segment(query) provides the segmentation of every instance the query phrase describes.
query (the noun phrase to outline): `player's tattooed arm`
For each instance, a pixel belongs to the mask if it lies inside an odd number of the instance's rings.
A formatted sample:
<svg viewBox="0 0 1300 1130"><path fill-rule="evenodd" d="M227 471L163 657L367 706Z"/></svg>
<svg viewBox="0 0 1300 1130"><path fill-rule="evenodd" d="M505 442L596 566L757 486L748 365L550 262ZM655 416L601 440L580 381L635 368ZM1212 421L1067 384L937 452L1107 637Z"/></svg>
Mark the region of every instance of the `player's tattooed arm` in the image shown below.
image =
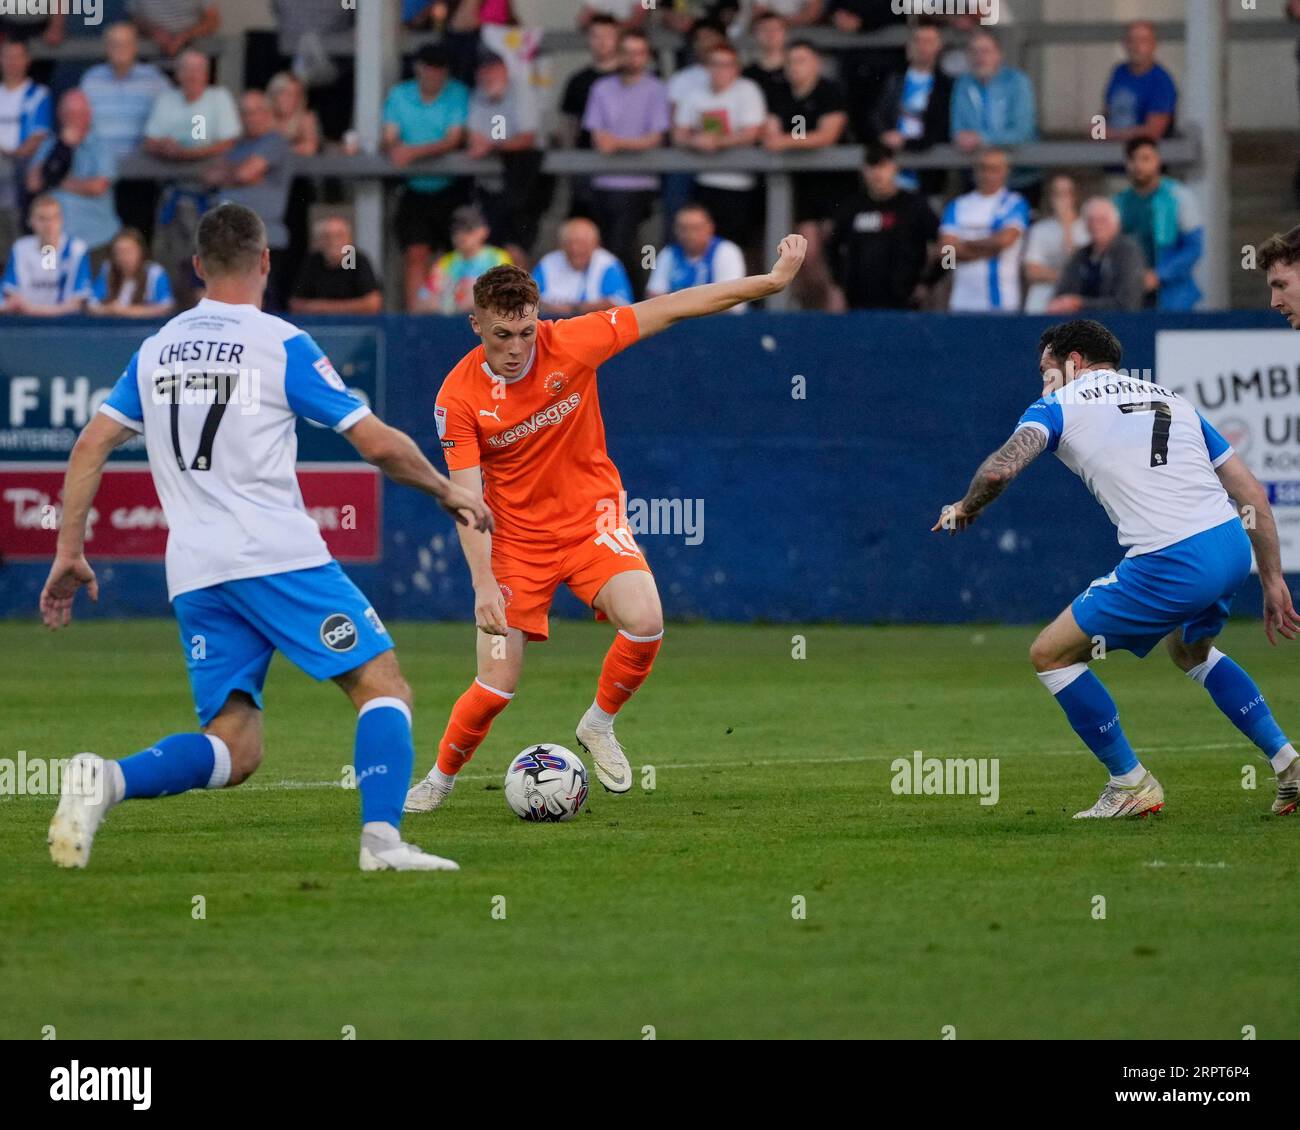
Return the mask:
<svg viewBox="0 0 1300 1130"><path fill-rule="evenodd" d="M939 520L931 530L955 532L966 527L1035 459L1047 448L1047 437L1039 428L1024 427L1019 429L998 449L985 459L975 474L964 498L943 508Z"/></svg>

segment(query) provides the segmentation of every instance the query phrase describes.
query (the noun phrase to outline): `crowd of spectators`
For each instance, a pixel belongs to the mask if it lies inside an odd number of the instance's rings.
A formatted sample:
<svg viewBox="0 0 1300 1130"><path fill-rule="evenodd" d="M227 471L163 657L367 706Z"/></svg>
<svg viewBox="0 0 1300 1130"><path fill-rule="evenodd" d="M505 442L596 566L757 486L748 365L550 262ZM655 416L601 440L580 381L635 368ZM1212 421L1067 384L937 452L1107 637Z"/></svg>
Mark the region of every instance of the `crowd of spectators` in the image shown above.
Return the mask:
<svg viewBox="0 0 1300 1130"><path fill-rule="evenodd" d="M1066 173L1016 165L1015 148L1038 139L1036 94L1028 74L1007 63L996 35L967 17L914 20L904 48L818 47L802 30L823 23L847 33L876 30L898 18L873 0L724 0L648 8L637 0L583 0L578 17L590 59L566 79L553 123L527 71L492 32L516 23L510 0L404 0L406 26L441 31L409 58L410 77L389 90L382 112L381 151L398 170L453 153L498 160L476 177L414 168L397 192L390 230L402 253L402 286L387 305L413 312L454 313L468 309L474 278L497 263L517 263L535 272L547 311L560 316L746 273L765 255L762 173L731 169L672 174L615 168L559 186L543 170L544 149L555 144L614 157L671 147L703 158L746 149L794 155L858 142L867 154L861 171L798 171L793 177L795 222L811 248L794 299L810 309L900 308L1059 313L1090 308L1187 310L1200 298L1191 274L1203 247L1193 198L1162 167L1158 144L1176 129L1177 92L1148 21L1126 28L1124 52L1100 95L1107 137L1125 141L1125 185L1113 195ZM125 0L129 18L104 30L104 57L57 97L33 77L29 38L58 42L65 30L56 16L0 32L0 254L4 255L3 311L151 317L193 304L202 292L189 257L199 218L228 199L249 205L266 221L272 255L268 308L314 313L369 313L385 307L382 280L352 242L345 190L311 216L318 184L295 174L296 158L357 150L350 109L338 106L344 61L330 56L325 36L347 28L355 14L331 0L274 0L280 26L260 84L237 94L217 84L202 41L220 28L219 10L210 0ZM897 157L945 143L970 156L967 171L903 171ZM172 167L166 179L120 176L122 160L141 153ZM661 25L683 34L676 65L662 65L648 36ZM559 219L557 246L540 243L547 211ZM157 45L158 64L139 58L143 40Z"/></svg>

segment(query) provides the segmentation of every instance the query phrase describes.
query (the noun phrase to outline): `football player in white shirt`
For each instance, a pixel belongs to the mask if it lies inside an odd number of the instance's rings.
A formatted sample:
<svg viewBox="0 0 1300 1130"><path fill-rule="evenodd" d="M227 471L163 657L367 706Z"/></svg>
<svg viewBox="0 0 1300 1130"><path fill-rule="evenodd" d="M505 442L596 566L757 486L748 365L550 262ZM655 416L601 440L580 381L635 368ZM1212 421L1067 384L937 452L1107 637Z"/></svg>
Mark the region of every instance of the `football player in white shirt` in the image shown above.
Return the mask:
<svg viewBox="0 0 1300 1130"><path fill-rule="evenodd" d="M86 867L97 826L120 801L238 785L253 773L262 759L261 690L276 649L313 677L334 679L358 710L354 759L362 812L361 870L455 870L456 864L401 841L398 828L413 765L410 694L384 626L363 594L333 561L315 522L305 510L295 474L297 417L334 428L393 480L426 492L458 521L489 532L493 521L482 500L436 471L407 435L382 423L346 386L309 335L260 310L271 264L265 228L255 212L229 203L205 214L199 226L194 267L207 286L207 298L147 339L73 449L65 479L57 555L39 601L44 623L53 630L67 625L80 587L97 599L97 579L84 554L86 523L107 458L116 447L143 431L153 479L169 526L166 566L168 589L180 627L201 732L168 735L120 762L82 753L71 761L49 837L52 859L61 866Z"/></svg>
<svg viewBox="0 0 1300 1130"><path fill-rule="evenodd" d="M1064 710L1071 726L1111 773L1096 805L1075 814L1075 819L1141 816L1164 807L1164 791L1138 759L1121 727L1114 701L1088 665L1098 643L1144 657L1162 638L1174 663L1208 691L1216 705L1269 759L1279 782L1274 814L1295 812L1300 791L1300 760L1249 674L1214 646L1235 595L1250 574L1252 543L1264 596L1264 627L1269 641L1295 638L1300 622L1282 571L1277 531L1265 489L1227 443L1190 403L1161 385L1118 373L1122 347L1114 335L1096 321L1076 320L1046 330L1040 342L1044 395L1027 410L1009 440L982 463L963 499L944 508L933 530L954 533L965 528L1044 450L1054 451L1064 464L1080 476L1116 526L1127 555L1111 573L1094 581L1036 639L1029 654L1038 676Z"/></svg>

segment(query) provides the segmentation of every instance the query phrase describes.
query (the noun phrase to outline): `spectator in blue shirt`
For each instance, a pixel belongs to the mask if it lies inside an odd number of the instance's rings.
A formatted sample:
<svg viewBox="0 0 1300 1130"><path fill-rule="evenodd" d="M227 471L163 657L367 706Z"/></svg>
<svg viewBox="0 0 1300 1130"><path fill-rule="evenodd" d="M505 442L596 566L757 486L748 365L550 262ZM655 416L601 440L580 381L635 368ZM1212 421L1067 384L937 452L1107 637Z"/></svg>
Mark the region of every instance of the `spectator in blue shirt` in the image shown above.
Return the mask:
<svg viewBox="0 0 1300 1130"><path fill-rule="evenodd" d="M34 234L19 239L12 248L1 286L4 298L2 312L30 316L53 317L82 312L92 293L88 250L83 241L73 238L64 229L61 205L50 195L42 195L32 202L28 218Z"/></svg>
<svg viewBox="0 0 1300 1130"><path fill-rule="evenodd" d="M167 272L159 263L149 261L147 241L137 229L124 228L113 241L109 254L95 280L89 312L96 315L141 319L162 318L172 313L175 305Z"/></svg>
<svg viewBox="0 0 1300 1130"><path fill-rule="evenodd" d="M1038 140L1035 97L1031 82L1025 73L1005 64L999 42L988 31L977 31L968 42L969 71L955 81L952 97L951 131L954 143L966 153L985 147L1010 147Z"/></svg>
<svg viewBox="0 0 1300 1130"><path fill-rule="evenodd" d="M1107 139L1126 141L1138 136L1158 140L1170 134L1174 126L1177 98L1176 84L1168 71L1156 61L1157 38L1154 27L1149 21L1141 20L1128 25L1125 41L1128 62L1116 64L1106 88L1104 110Z"/></svg>
<svg viewBox="0 0 1300 1130"><path fill-rule="evenodd" d="M85 242L92 252L105 247L122 226L114 208L113 187L116 163L108 147L94 128L90 101L82 89L74 88L64 93L58 108L58 136L48 135L28 167L27 188L32 197L48 192L62 205L65 229L70 235Z"/></svg>
<svg viewBox="0 0 1300 1130"><path fill-rule="evenodd" d="M53 127L53 105L48 88L33 81L29 75L31 59L26 44L20 40L9 40L0 45L0 251L6 252L18 233L17 216L24 203L23 182L27 164Z"/></svg>
<svg viewBox="0 0 1300 1130"><path fill-rule="evenodd" d="M139 150L144 137L146 125L156 99L171 86L160 69L152 64L138 62L139 36L134 24L123 22L110 26L103 34L107 61L91 67L83 77L80 84L94 108L96 132L105 142L117 162ZM159 190L156 180L117 180L115 187L115 208L124 223L138 228L149 235L152 231Z"/></svg>
<svg viewBox="0 0 1300 1130"><path fill-rule="evenodd" d="M450 76L448 55L439 45L425 44L416 56L415 78L395 86L389 94L383 111L383 144L390 160L401 169L414 163L458 150L464 142L469 109L469 90ZM410 177L401 199L393 225L405 258L405 289L407 309L414 309L428 273L433 250L445 251L450 245L449 220L452 212L464 199L464 188L448 176Z"/></svg>
<svg viewBox="0 0 1300 1130"><path fill-rule="evenodd" d="M1193 276L1194 269L1204 251L1204 231L1195 200L1182 184L1162 174L1162 165L1157 143L1150 138L1138 137L1126 142L1126 167L1130 185L1114 199L1122 220L1122 230L1142 247L1148 268L1143 279L1147 306L1166 311L1190 311L1202 296Z"/></svg>

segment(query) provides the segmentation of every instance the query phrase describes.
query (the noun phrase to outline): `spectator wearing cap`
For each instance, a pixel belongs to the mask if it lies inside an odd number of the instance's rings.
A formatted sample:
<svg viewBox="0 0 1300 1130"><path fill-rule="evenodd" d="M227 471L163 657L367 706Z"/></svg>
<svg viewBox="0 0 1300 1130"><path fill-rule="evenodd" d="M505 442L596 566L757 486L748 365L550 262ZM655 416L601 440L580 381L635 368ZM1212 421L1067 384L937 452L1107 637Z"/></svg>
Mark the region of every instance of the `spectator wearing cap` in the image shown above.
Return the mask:
<svg viewBox="0 0 1300 1130"><path fill-rule="evenodd" d="M476 87L470 99L467 123L468 155L479 160L496 154L502 160L503 172L477 176L474 186L475 201L488 219L492 238L509 250L514 260L525 261L536 239L538 217L541 211L536 198L541 168L537 98L512 79L504 58L486 51L480 56Z"/></svg>
<svg viewBox="0 0 1300 1130"><path fill-rule="evenodd" d="M1170 134L1174 129L1177 99L1177 86L1167 70L1156 61L1157 39L1154 25L1145 19L1128 24L1125 36L1126 61L1115 66L1107 85L1104 102L1107 139L1127 141L1138 136L1158 140Z"/></svg>
<svg viewBox="0 0 1300 1130"><path fill-rule="evenodd" d="M160 69L152 64L138 61L139 35L133 23L123 22L109 26L104 35L106 61L91 67L82 78L80 85L93 106L96 132L105 141L116 163L135 153L144 140L146 127L154 102L171 87ZM115 187L115 209L126 224L148 234L152 232L158 196L158 184L152 180L117 180Z"/></svg>
<svg viewBox="0 0 1300 1130"><path fill-rule="evenodd" d="M128 0L127 10L142 34L154 42L166 56L176 56L197 40L217 34L221 24L221 14L217 5L209 0Z"/></svg>
<svg viewBox="0 0 1300 1130"><path fill-rule="evenodd" d="M584 123L591 132L597 150L603 154L647 152L662 147L668 135L670 120L667 91L663 83L649 72L651 54L649 41L642 31L628 31L621 36L619 74L601 79L593 88ZM659 185L657 176L640 174L606 174L592 178L591 201L593 214L612 253L628 268L636 271L640 261L638 229L651 214Z"/></svg>
<svg viewBox="0 0 1300 1130"><path fill-rule="evenodd" d="M449 314L471 312L473 308L473 288L478 278L492 268L513 263L511 256L504 250L489 244L489 225L481 210L473 205L465 205L456 209L452 216L450 227L454 249L436 260L411 312Z"/></svg>
<svg viewBox="0 0 1300 1130"><path fill-rule="evenodd" d="M696 202L679 209L674 219L674 241L659 251L647 289L648 297L681 291L693 286L743 278L747 272L743 253L737 244L720 236L709 210ZM747 311L748 303L733 307L729 313L740 314Z"/></svg>
<svg viewBox="0 0 1300 1130"><path fill-rule="evenodd" d="M1072 254L1062 270L1055 295L1046 308L1049 315L1070 315L1088 311L1138 311L1143 301L1145 264L1141 250L1133 240L1121 233L1119 213L1113 202L1103 197L1093 197L1083 205L1083 218L1090 241Z"/></svg>
<svg viewBox="0 0 1300 1130"><path fill-rule="evenodd" d="M568 317L633 303L632 287L626 270L618 258L600 245L600 234L595 224L586 218L576 217L569 220L560 228L560 248L543 256L532 272L538 286L543 314Z"/></svg>
<svg viewBox="0 0 1300 1130"><path fill-rule="evenodd" d="M383 308L382 292L369 258L355 246L352 226L344 216L332 215L318 219L314 231L314 248L307 256L293 288L289 306L290 312L305 314L378 314Z"/></svg>
<svg viewBox="0 0 1300 1130"><path fill-rule="evenodd" d="M462 147L469 108L469 90L450 76L447 54L437 45L425 44L416 56L415 77L392 88L383 109L383 144L390 160L399 168L406 168L415 162L448 154ZM446 250L448 243L447 217L463 199L463 188L448 176L411 176L401 196L394 227L405 258L405 294L407 309L414 309L428 273L430 257L437 250Z"/></svg>
<svg viewBox="0 0 1300 1130"><path fill-rule="evenodd" d="M261 91L248 91L241 98L240 109L244 135L228 153L205 169L205 181L212 191L212 203L232 202L244 205L258 214L265 224L271 256L271 271L265 303L267 310L281 309L288 264L287 259L290 237L286 219L289 191L293 173L293 153L287 138L278 130L269 98Z"/></svg>

